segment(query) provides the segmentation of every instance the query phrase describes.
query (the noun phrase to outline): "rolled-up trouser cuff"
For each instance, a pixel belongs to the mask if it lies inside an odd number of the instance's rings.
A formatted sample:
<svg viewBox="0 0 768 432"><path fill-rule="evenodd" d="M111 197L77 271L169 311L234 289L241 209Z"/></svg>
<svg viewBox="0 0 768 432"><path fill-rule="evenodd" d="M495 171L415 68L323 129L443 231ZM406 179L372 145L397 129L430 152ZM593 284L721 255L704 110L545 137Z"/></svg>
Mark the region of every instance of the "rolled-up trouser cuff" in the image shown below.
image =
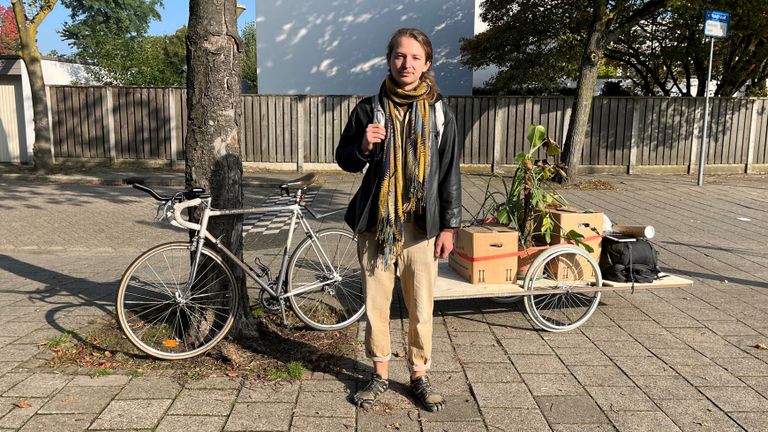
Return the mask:
<svg viewBox="0 0 768 432"><path fill-rule="evenodd" d="M424 365L411 365L409 362L409 368L410 368L412 372L419 371L428 371L431 367L431 359Z"/></svg>
<svg viewBox="0 0 768 432"><path fill-rule="evenodd" d="M377 356L368 356L372 361L377 362L385 362L390 360L391 358L391 354L388 355L383 357Z"/></svg>

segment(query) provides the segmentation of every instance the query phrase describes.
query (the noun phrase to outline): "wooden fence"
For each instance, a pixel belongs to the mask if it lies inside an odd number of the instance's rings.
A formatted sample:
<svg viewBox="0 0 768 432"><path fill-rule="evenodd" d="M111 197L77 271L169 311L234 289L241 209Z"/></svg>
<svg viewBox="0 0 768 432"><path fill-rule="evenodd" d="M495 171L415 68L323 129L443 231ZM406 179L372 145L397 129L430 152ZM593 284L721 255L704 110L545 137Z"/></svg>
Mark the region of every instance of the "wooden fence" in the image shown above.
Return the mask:
<svg viewBox="0 0 768 432"><path fill-rule="evenodd" d="M163 163L182 161L186 122L186 98L184 89L168 88L50 86L49 91L55 157L62 158L159 161ZM690 173L696 171L698 152L701 143L704 98L625 97L595 97L581 162L587 170L630 172L657 169ZM243 162L301 169L310 164L334 164L334 150L350 112L361 96L298 96L242 95L241 141ZM561 141L566 137L573 99L569 97L447 97L446 101L456 113L458 135L463 141L463 164L499 167L514 163L515 154L525 149L528 124L544 124L553 140ZM764 171L768 168L768 98L711 98L711 122L706 164L741 172Z"/></svg>

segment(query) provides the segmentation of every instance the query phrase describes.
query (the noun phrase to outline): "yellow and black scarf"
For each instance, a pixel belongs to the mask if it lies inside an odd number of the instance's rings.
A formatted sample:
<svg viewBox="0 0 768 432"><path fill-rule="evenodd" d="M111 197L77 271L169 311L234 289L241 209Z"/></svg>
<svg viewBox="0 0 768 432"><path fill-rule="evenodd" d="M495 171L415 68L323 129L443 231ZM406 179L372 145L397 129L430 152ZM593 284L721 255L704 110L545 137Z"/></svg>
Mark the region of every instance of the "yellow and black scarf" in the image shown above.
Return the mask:
<svg viewBox="0 0 768 432"><path fill-rule="evenodd" d="M388 76L382 86L382 103L385 115L385 126L387 133L384 145L382 160L383 168L379 177L378 217L377 236L385 267L389 266L391 259L402 251L404 242L403 225L406 213L413 213L421 209L425 193L425 184L429 163L429 145L430 113L428 96L430 92L430 86L423 81L413 90L409 91L399 88L392 77ZM410 106L410 114L407 118L408 124L401 130L395 117L404 106Z"/></svg>

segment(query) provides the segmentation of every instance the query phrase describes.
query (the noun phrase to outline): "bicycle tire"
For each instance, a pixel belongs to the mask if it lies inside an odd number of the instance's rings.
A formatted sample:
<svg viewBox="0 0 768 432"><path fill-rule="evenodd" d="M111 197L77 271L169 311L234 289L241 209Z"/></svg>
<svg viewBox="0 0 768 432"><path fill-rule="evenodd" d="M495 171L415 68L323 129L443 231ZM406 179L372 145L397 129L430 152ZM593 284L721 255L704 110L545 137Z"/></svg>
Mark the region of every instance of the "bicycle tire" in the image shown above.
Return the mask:
<svg viewBox="0 0 768 432"><path fill-rule="evenodd" d="M218 343L227 333L233 324L238 301L235 277L218 254L206 247L202 249L196 277L187 293L187 284L191 272L192 248L190 242L173 242L155 246L137 257L124 273L118 289L116 305L119 324L131 343L143 352L158 359L171 360L186 359L205 353Z"/></svg>
<svg viewBox="0 0 768 432"><path fill-rule="evenodd" d="M313 329L326 331L343 329L357 321L365 313L365 301L362 284L361 272L357 252L357 238L349 231L331 228L314 233L318 240L317 246L311 236L307 237L299 244L290 258L287 273L287 294L295 292L311 284L320 284L314 289L287 297L294 311L301 321ZM323 258L321 253L316 249L318 244L328 259ZM334 275L338 275L340 280L334 280Z"/></svg>
<svg viewBox="0 0 768 432"><path fill-rule="evenodd" d="M574 329L582 324L593 314L599 303L601 295L600 291L590 291L590 289L602 287L602 279L599 267L592 256L583 249L572 245L558 245L548 249L533 261L524 281L524 289L530 291L545 291L550 288L576 290L574 292L533 295L526 296L524 301L527 312L534 322L545 331L560 332Z"/></svg>

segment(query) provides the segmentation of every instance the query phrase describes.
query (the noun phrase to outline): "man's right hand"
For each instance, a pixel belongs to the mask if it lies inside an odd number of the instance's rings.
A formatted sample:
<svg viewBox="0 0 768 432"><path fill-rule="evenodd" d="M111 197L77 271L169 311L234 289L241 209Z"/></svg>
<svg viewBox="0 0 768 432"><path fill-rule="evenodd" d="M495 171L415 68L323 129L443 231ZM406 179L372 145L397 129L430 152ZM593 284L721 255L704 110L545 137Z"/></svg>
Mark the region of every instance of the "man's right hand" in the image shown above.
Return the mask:
<svg viewBox="0 0 768 432"><path fill-rule="evenodd" d="M369 124L366 129L365 136L361 148L361 153L365 155L369 154L375 147L378 144L384 140L386 136L386 130L384 126L380 124Z"/></svg>

